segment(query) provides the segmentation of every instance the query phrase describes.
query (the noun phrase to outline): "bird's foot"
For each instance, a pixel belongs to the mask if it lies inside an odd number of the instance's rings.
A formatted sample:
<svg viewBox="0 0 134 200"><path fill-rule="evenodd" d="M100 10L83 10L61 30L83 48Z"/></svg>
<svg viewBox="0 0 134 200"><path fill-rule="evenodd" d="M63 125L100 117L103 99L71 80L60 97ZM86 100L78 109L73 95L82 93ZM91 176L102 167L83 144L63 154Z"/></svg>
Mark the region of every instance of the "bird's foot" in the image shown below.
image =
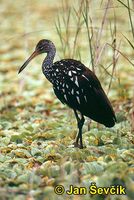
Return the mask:
<svg viewBox="0 0 134 200"><path fill-rule="evenodd" d="M74 147L76 147L82 149L83 149L83 145L81 144L79 144L76 142L73 143Z"/></svg>

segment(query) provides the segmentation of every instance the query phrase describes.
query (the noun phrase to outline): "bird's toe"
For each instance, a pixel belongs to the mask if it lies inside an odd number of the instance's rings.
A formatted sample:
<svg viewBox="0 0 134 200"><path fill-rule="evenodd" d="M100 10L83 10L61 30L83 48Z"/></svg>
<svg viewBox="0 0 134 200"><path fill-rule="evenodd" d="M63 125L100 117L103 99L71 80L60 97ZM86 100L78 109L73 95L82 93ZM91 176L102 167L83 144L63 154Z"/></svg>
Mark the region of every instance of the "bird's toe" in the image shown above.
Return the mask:
<svg viewBox="0 0 134 200"><path fill-rule="evenodd" d="M84 148L83 145L79 144L76 142L73 143L74 147L82 149Z"/></svg>

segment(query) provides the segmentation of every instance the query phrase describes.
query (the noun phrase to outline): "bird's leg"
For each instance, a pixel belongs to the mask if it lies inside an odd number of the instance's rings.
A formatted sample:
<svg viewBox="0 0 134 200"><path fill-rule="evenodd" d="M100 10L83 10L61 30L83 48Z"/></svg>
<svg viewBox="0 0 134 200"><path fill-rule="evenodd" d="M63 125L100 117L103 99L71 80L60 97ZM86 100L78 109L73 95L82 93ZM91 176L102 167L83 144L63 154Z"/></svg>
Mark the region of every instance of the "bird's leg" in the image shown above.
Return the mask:
<svg viewBox="0 0 134 200"><path fill-rule="evenodd" d="M88 122L88 131L90 131L91 119L89 117Z"/></svg>
<svg viewBox="0 0 134 200"><path fill-rule="evenodd" d="M82 149L83 148L82 137L82 128L84 124L84 122L85 120L83 115L81 113L81 118L79 117L75 109L74 111L77 121L77 125L79 130L76 140L75 144L74 142L75 147L78 147ZM80 139L80 144L78 144L78 143Z"/></svg>

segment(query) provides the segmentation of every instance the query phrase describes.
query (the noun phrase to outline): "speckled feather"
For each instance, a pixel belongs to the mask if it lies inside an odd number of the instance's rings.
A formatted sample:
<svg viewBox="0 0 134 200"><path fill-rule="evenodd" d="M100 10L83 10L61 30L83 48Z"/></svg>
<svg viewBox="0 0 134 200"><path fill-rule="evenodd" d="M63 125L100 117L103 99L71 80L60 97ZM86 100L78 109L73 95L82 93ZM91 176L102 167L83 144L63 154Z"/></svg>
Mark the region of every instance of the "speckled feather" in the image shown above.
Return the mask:
<svg viewBox="0 0 134 200"><path fill-rule="evenodd" d="M86 67L79 61L71 59L63 59L63 60L55 62L52 67L50 74L48 70L47 69L47 74L46 76L53 85L53 88L56 95L61 102L68 105L70 107L79 111L84 115L98 122L103 124L108 127L110 127L114 125L116 120L115 117L114 112L110 103L99 81L93 72Z"/></svg>

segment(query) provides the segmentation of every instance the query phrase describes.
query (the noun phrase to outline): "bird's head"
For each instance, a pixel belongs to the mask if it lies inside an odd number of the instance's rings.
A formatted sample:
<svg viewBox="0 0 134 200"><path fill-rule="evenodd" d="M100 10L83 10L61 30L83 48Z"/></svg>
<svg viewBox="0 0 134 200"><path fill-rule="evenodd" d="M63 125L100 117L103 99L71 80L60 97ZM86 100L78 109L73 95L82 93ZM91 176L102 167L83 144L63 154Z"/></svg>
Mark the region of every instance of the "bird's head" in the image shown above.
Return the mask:
<svg viewBox="0 0 134 200"><path fill-rule="evenodd" d="M44 53L48 53L53 49L55 52L55 47L52 41L45 39L43 39L39 41L36 46L35 50L32 54L24 63L19 70L18 74L19 73L28 65L28 64L33 58L40 54Z"/></svg>
<svg viewBox="0 0 134 200"><path fill-rule="evenodd" d="M43 39L39 41L36 46L35 51L39 54L44 53L48 53L53 47L54 49L54 45L52 41L45 39Z"/></svg>

